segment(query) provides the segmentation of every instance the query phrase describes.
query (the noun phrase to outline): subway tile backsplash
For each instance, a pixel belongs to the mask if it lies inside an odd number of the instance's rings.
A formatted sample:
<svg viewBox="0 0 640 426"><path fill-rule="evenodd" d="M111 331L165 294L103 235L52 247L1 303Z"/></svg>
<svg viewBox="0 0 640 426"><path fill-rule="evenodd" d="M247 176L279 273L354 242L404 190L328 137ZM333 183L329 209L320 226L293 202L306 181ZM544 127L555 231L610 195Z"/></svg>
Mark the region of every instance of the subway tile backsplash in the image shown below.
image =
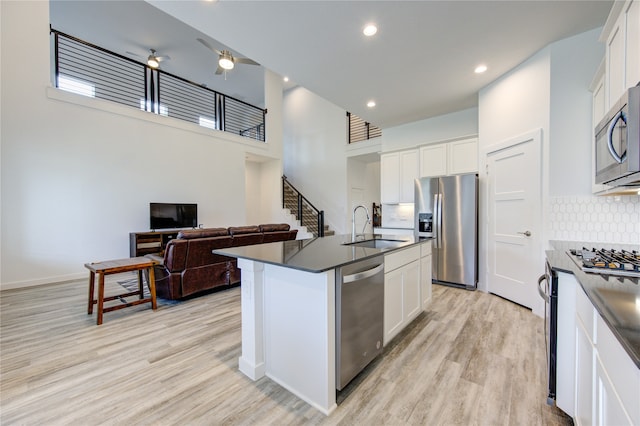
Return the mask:
<svg viewBox="0 0 640 426"><path fill-rule="evenodd" d="M609 243L640 244L640 195L626 195L624 196L567 196L551 197L550 203L549 222L550 240L583 241Z"/></svg>

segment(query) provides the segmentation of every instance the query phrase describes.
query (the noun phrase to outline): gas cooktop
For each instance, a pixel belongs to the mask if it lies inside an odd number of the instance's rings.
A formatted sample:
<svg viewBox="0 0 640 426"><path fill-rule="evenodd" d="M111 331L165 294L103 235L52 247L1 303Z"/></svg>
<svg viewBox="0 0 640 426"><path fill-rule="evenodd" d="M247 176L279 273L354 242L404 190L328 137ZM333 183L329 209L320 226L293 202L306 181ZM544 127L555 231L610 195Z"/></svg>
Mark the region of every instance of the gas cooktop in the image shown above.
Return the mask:
<svg viewBox="0 0 640 426"><path fill-rule="evenodd" d="M630 251L626 250L602 249L593 248L589 249L583 247L582 249L572 249L567 252L570 258L585 272L610 275L633 277L640 277L640 252L633 250Z"/></svg>

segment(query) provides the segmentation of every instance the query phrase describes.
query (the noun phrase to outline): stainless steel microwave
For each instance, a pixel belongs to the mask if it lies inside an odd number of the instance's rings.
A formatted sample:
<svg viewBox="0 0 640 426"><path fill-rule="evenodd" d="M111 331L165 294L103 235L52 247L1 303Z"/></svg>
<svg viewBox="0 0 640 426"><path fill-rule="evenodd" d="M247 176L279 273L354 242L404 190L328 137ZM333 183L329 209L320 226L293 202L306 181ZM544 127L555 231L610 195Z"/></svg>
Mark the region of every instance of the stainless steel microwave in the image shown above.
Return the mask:
<svg viewBox="0 0 640 426"><path fill-rule="evenodd" d="M595 128L595 183L615 186L640 186L640 84L627 90L623 97L616 103Z"/></svg>

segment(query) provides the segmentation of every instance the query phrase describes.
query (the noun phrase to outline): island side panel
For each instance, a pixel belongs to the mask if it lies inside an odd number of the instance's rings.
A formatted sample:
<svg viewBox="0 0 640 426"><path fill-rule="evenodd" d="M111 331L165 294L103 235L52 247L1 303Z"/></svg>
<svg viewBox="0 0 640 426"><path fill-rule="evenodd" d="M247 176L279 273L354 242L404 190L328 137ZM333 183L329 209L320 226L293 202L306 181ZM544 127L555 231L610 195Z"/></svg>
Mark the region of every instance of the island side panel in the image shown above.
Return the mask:
<svg viewBox="0 0 640 426"><path fill-rule="evenodd" d="M323 273L312 273L266 264L264 276L264 347L266 375L325 414L330 414L336 407L335 364L335 271L331 270Z"/></svg>
<svg viewBox="0 0 640 426"><path fill-rule="evenodd" d="M242 354L238 361L240 371L253 380L257 380L265 375L264 350L263 314L264 296L263 291L264 287L263 282L264 267L263 263L238 258L238 267L242 270L241 281L241 314L242 324L241 328L242 344Z"/></svg>

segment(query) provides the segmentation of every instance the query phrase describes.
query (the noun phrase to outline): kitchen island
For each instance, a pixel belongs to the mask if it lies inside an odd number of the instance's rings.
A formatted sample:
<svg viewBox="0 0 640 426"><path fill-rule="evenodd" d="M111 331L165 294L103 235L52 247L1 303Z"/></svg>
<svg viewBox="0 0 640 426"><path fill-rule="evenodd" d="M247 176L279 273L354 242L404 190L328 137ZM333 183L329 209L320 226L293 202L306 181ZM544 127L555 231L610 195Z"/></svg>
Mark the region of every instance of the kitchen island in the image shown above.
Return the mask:
<svg viewBox="0 0 640 426"><path fill-rule="evenodd" d="M401 252L420 252L420 245L425 244L430 248L431 241L408 236L368 235L361 239L396 240L392 245L383 248L343 244L350 241L351 236L338 235L322 238L279 242L217 250L214 253L238 258L238 265L242 272L241 297L242 333L242 353L239 359L239 370L254 381L266 376L328 416L336 407L336 269L353 263L383 255Z"/></svg>

